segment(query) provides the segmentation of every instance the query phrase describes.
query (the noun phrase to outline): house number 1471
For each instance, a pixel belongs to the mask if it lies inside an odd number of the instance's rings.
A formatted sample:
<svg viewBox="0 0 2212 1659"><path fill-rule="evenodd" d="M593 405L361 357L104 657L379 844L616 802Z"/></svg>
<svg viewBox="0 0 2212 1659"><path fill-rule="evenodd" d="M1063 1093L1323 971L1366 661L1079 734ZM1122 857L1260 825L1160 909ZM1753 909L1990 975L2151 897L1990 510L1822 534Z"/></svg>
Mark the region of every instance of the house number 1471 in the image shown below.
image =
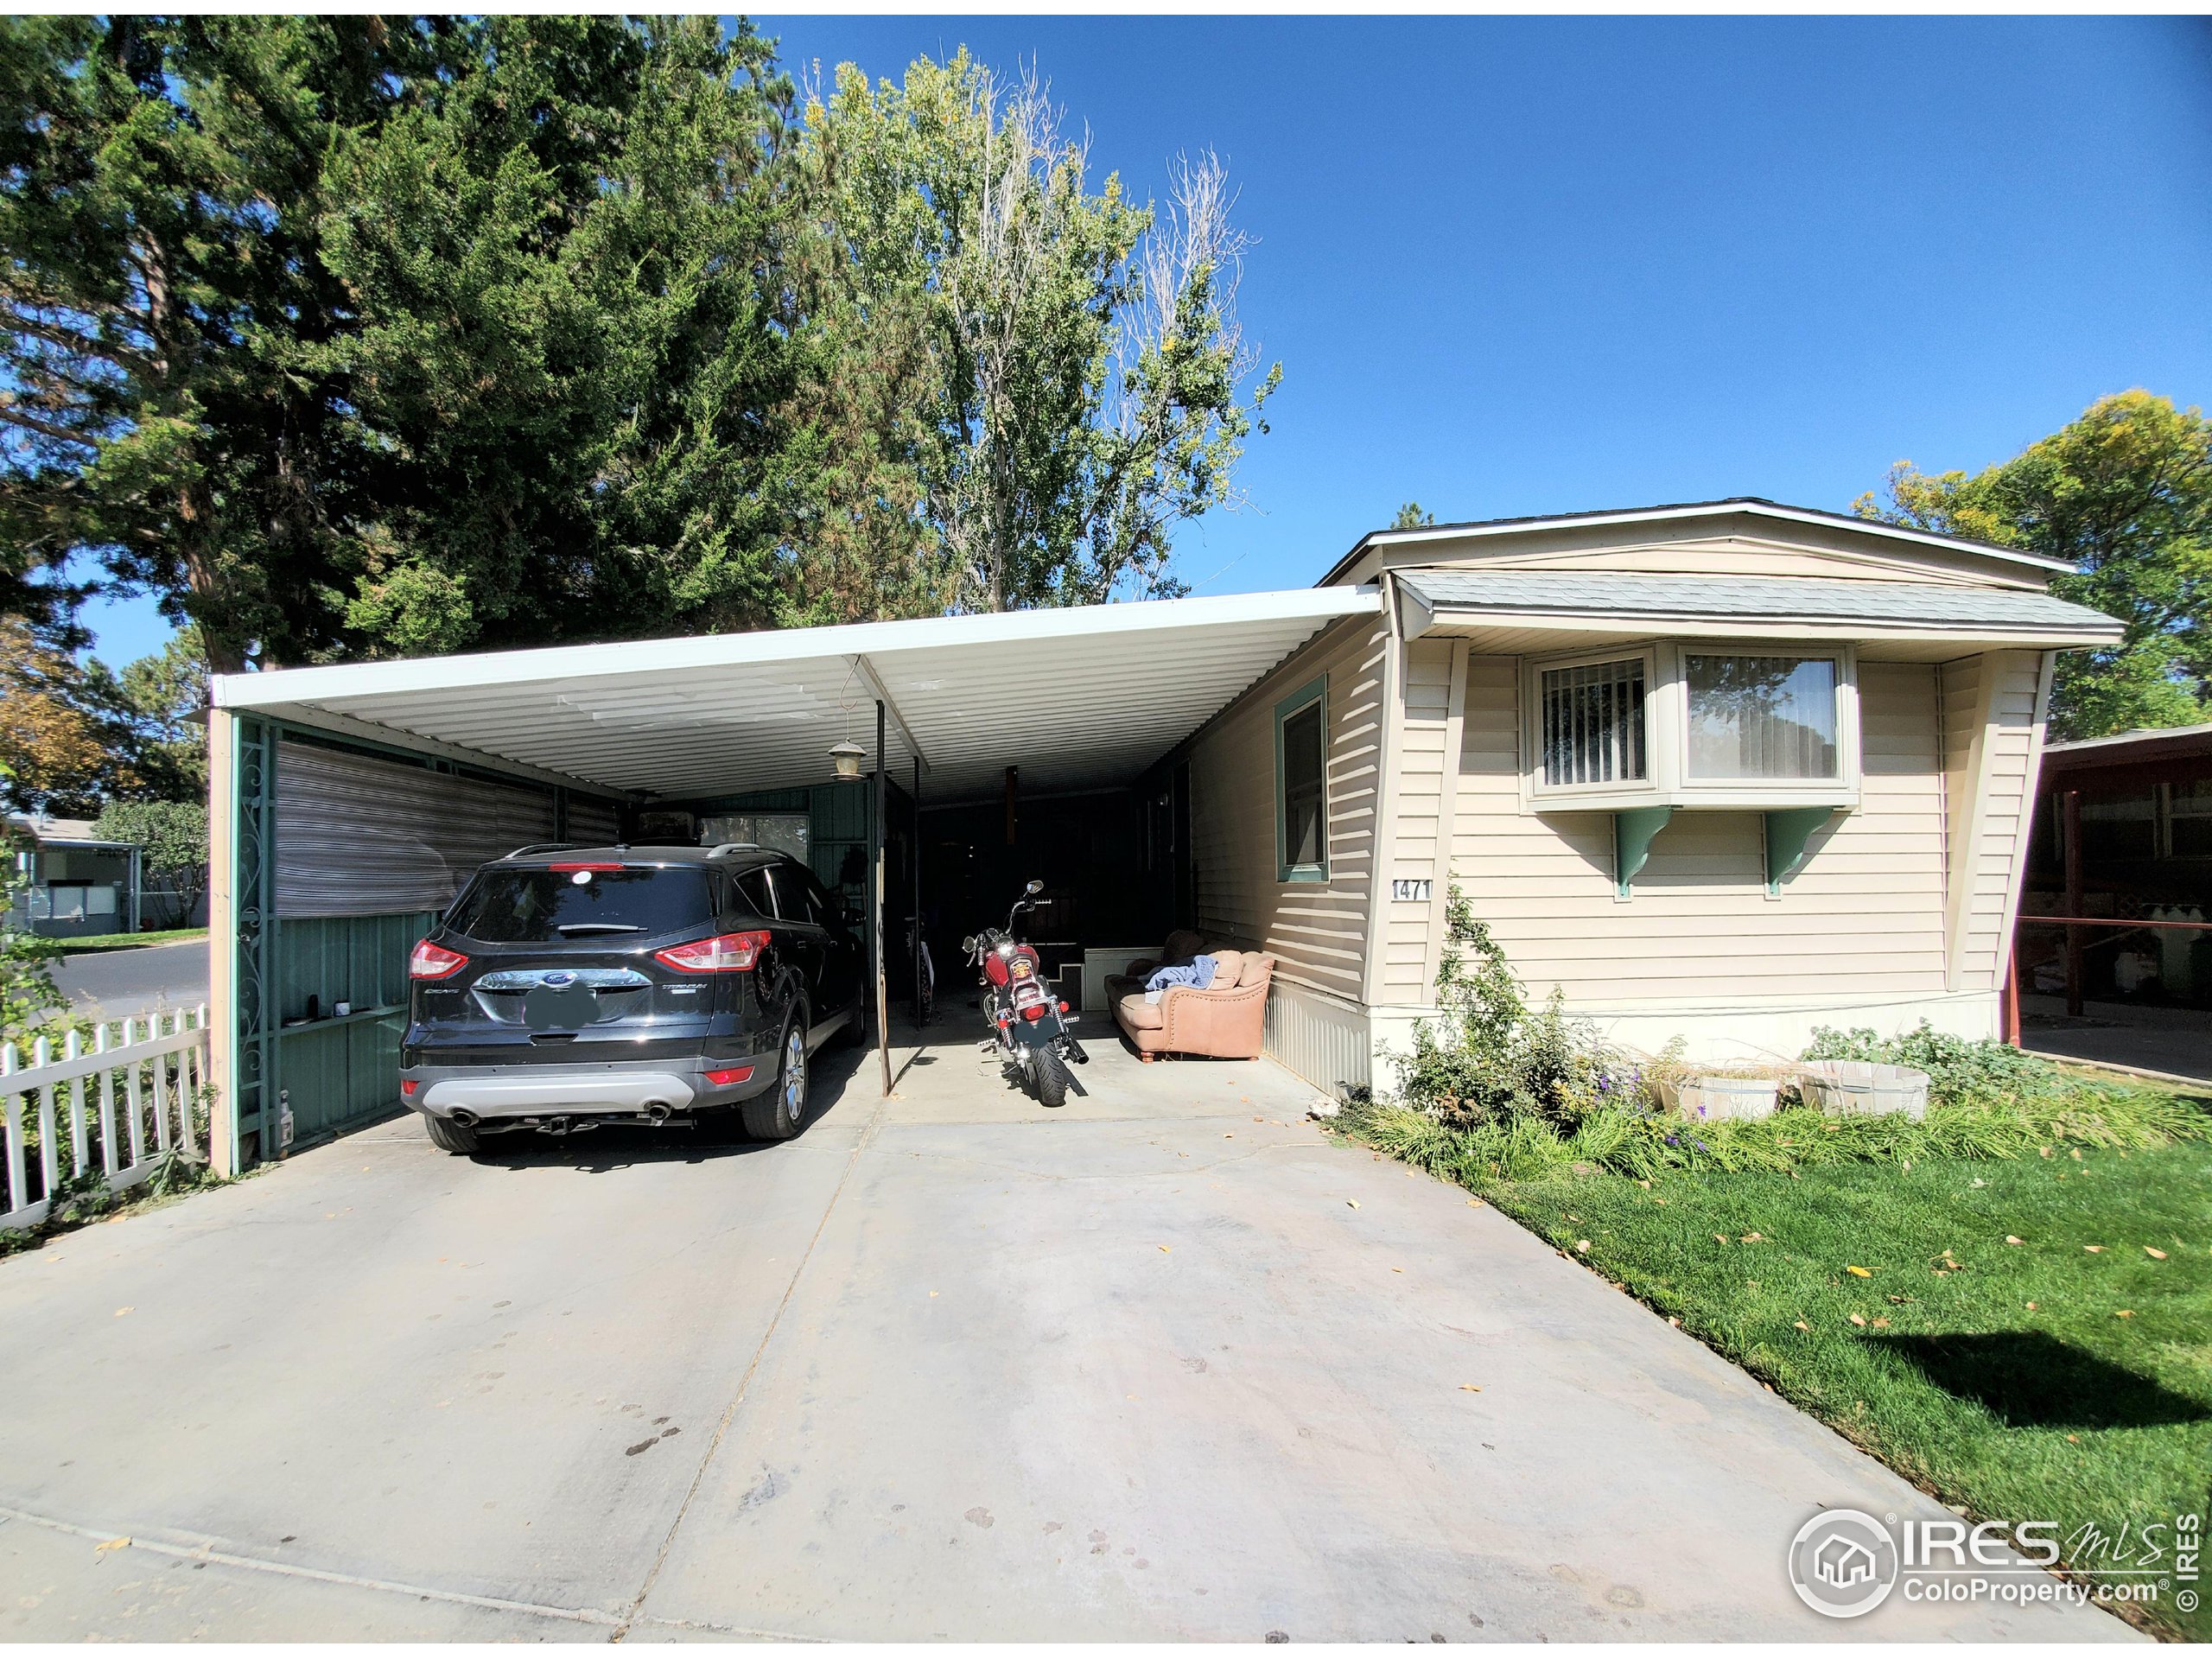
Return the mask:
<svg viewBox="0 0 2212 1659"><path fill-rule="evenodd" d="M1432 879L1427 878L1411 879L1397 878L1391 881L1391 896L1394 901L1406 901L1426 902L1431 899L1433 889Z"/></svg>

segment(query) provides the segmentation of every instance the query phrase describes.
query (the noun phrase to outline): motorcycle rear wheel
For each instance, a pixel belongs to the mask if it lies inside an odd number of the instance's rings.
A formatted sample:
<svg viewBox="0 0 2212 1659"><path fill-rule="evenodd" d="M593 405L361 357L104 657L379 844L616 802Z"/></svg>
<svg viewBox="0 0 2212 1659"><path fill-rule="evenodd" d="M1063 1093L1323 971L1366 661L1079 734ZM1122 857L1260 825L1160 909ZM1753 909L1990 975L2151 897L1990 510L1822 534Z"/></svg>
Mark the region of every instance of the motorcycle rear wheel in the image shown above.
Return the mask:
<svg viewBox="0 0 2212 1659"><path fill-rule="evenodd" d="M1055 1048L1048 1046L1035 1051L1033 1062L1035 1092L1040 1103L1050 1109L1058 1108L1065 1103L1070 1082L1070 1075L1065 1062Z"/></svg>

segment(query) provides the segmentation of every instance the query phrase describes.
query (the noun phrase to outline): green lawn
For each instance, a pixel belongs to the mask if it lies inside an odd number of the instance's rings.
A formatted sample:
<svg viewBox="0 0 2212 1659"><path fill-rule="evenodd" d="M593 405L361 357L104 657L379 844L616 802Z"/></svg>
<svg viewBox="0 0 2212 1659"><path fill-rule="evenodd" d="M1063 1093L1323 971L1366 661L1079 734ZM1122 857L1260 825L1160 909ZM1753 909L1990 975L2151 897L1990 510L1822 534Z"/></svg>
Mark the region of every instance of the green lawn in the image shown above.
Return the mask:
<svg viewBox="0 0 2212 1659"><path fill-rule="evenodd" d="M95 935L55 941L66 955L114 950L207 939L207 929L197 928Z"/></svg>
<svg viewBox="0 0 2212 1659"><path fill-rule="evenodd" d="M2108 1534L2205 1510L2212 1471L2212 1147L2200 1141L2130 1152L2056 1148L2047 1157L1827 1165L1789 1173L1673 1173L1645 1185L1605 1171L1477 1185L1498 1208L1631 1292L1942 1500L1980 1518L2057 1521L2062 1535L2093 1522ZM2164 1634L2212 1640L2212 1614L2181 1615L2165 1600L2147 1621Z"/></svg>

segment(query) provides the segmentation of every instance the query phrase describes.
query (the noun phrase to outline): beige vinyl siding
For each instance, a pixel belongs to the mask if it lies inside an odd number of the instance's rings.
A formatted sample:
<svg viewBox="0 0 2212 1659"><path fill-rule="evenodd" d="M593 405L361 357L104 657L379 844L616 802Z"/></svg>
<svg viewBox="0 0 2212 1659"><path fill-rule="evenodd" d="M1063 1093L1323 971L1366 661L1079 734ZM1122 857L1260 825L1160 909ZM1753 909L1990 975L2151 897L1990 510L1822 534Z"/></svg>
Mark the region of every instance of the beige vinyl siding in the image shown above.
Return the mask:
<svg viewBox="0 0 2212 1659"><path fill-rule="evenodd" d="M1860 807L1815 834L1807 860L1772 899L1764 891L1763 817L1753 811L1680 810L1658 838L1627 902L1614 898L1611 818L1603 813L1523 813L1519 778L1517 659L1477 656L1469 664L1452 860L1458 881L1537 997L1561 986L1571 1005L1605 1009L1640 1003L1936 995L1945 990L1945 785L1938 749L1936 671L1924 665L1862 662L1859 668L1864 762Z"/></svg>
<svg viewBox="0 0 2212 1659"><path fill-rule="evenodd" d="M1326 633L1267 677L1193 744L1190 757L1192 849L1198 926L1209 940L1264 948L1278 957L1277 978L1363 1003L1366 927L1375 861L1376 789L1384 736L1383 668L1387 638L1381 622L1361 621ZM1326 739L1328 879L1324 882L1278 882L1274 744L1275 702L1325 673L1328 677Z"/></svg>
<svg viewBox="0 0 2212 1659"><path fill-rule="evenodd" d="M1573 569L1726 576L1786 576L1969 586L2041 586L2032 580L1998 584L1988 578L1917 561L1886 559L1788 545L1734 539L1716 542L1660 543L1592 550L1525 550L1458 557L1423 555L1421 563L1433 567L1503 570Z"/></svg>
<svg viewBox="0 0 2212 1659"><path fill-rule="evenodd" d="M1947 898L1952 990L1993 990L2003 984L2008 938L2024 861L2030 798L2041 739L2045 664L2042 653L2016 651L1989 653L1942 665L1945 793L1949 823L1950 880Z"/></svg>
<svg viewBox="0 0 2212 1659"><path fill-rule="evenodd" d="M1335 578L1350 583L1372 580L1383 569L1425 567L1500 569L1576 569L1721 575L1787 575L2041 589L2049 579L2044 573L1962 543L1933 546L1899 541L1852 524L1780 524L1748 514L1738 517L1636 524L1583 522L1454 534L1447 531L1414 541L1373 546Z"/></svg>
<svg viewBox="0 0 2212 1659"><path fill-rule="evenodd" d="M1452 813L1446 810L1447 742L1452 728L1452 641L1416 640L1405 646L1404 716L1393 797L1392 849L1382 880L1427 878L1436 883L1446 877L1445 838ZM1384 940L1376 1001L1388 1004L1424 1003L1428 1000L1431 906L1384 897Z"/></svg>

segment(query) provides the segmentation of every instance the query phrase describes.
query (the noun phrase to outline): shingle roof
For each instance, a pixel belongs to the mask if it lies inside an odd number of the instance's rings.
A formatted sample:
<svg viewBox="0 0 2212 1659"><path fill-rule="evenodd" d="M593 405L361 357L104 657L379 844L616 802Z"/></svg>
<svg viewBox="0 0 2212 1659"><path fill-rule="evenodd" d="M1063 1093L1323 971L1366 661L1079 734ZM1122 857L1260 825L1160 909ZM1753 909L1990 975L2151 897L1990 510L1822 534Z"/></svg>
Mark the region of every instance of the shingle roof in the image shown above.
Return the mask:
<svg viewBox="0 0 2212 1659"><path fill-rule="evenodd" d="M2085 645L2118 638L2121 625L2101 613L2043 593L1957 585L1792 578L1483 571L1425 568L1399 572L1399 580L1433 608L1554 615L1697 618L1781 623L1863 624L1886 628L1988 628L2081 635Z"/></svg>

